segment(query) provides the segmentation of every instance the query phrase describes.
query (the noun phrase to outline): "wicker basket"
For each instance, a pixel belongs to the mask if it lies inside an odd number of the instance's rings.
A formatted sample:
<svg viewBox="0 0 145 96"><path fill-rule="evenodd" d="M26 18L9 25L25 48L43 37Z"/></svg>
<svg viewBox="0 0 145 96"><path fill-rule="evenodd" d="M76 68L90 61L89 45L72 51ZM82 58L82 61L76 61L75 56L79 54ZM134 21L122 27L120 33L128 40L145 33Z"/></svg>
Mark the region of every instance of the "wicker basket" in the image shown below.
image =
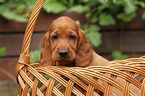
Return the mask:
<svg viewBox="0 0 145 96"><path fill-rule="evenodd" d="M26 29L22 48L20 57L17 64L15 71L17 80L19 86L18 93L19 91L19 96L49 96L53 95L62 96L71 96L75 95L80 96L100 96L99 94L103 93L104 95L105 96L119 96L114 93L121 94L120 96L140 96L138 95L139 93L141 96L145 96L145 78L144 80L145 72L145 56L143 56L139 58L132 58L124 60L116 61L109 61L113 64L105 67L101 66L92 66L84 68L76 67L66 67L52 66L40 67L38 63L30 64L29 49L31 38L36 20L45 1L46 0L38 0L32 12ZM135 89L135 91L133 90L131 89Z"/></svg>

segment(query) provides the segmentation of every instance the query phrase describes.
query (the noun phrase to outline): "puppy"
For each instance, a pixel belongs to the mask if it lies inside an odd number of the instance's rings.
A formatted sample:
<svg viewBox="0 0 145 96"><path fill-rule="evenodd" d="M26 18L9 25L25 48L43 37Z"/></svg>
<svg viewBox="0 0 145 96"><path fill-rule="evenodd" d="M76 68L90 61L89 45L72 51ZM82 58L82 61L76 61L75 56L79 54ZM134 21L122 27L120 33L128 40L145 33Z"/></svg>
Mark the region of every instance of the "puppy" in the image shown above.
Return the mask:
<svg viewBox="0 0 145 96"><path fill-rule="evenodd" d="M62 17L61 17L52 22L52 24L50 25L48 30L45 35L43 40L43 44L41 50L41 54L39 60L40 65L45 66L49 65L66 66L80 67L93 66L99 65L102 66L104 65L105 66L110 64L109 61L95 53L91 45L87 39L83 30L82 31L78 25L77 25L75 21L68 17L64 16Z"/></svg>

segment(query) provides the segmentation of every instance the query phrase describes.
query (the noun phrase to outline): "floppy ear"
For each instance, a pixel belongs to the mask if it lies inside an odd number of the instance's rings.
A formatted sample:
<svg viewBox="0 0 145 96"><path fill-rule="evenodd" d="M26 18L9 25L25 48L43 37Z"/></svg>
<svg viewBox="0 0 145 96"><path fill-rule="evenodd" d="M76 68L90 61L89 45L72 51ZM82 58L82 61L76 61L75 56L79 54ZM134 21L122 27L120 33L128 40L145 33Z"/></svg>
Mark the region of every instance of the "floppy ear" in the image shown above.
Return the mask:
<svg viewBox="0 0 145 96"><path fill-rule="evenodd" d="M83 67L87 66L91 63L93 56L93 50L91 45L87 39L85 34L84 31L79 28L78 29L78 34L79 38L78 42L78 46L76 54L76 58L75 62L76 66L80 66Z"/></svg>
<svg viewBox="0 0 145 96"><path fill-rule="evenodd" d="M49 32L46 32L45 36L44 34L42 49L41 47L41 52L39 60L40 65L44 66L48 65L52 65L51 53L51 49L49 39Z"/></svg>

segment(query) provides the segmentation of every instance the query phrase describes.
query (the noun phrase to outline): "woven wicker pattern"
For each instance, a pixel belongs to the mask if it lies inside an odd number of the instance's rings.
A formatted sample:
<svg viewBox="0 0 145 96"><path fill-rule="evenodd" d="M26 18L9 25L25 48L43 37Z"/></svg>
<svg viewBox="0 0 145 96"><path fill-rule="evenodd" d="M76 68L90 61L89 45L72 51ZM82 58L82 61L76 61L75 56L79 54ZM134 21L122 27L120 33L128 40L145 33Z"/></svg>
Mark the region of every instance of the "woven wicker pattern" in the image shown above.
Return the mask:
<svg viewBox="0 0 145 96"><path fill-rule="evenodd" d="M101 96L98 94L104 93L104 96L118 96L120 95L116 95L116 93L122 94L120 96L145 96L145 78L144 80L145 72L145 56L143 56L139 58L132 58L124 60L113 61L109 61L113 64L109 66L92 66L84 68L76 67L66 67L52 66L40 67L38 63L30 64L29 49L31 38L36 20L43 5L45 1L46 0L38 0L33 10L29 21L26 29L22 48L21 54L17 64L16 69L15 71L17 80L19 87L19 96L49 96L53 95L62 96L71 96L75 95L80 96ZM135 91L133 90L131 89L135 89Z"/></svg>

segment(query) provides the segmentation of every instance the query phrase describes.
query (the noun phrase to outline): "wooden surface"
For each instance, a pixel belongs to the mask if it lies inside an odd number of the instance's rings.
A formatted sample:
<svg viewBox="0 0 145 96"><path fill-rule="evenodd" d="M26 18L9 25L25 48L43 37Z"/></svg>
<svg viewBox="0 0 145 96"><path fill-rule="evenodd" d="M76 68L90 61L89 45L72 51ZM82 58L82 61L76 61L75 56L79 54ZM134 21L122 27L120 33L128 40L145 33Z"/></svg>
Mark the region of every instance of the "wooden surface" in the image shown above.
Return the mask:
<svg viewBox="0 0 145 96"><path fill-rule="evenodd" d="M6 51L6 55L9 56L18 56L20 54L23 40L24 32L23 34L15 33L14 34L10 33L11 34L0 34L0 46L5 46L7 48ZM40 49L39 44L41 47L40 42L41 41L42 42L43 37L44 33L39 33L41 34L37 33L35 34L33 34L31 46L31 50L39 49L37 48L39 47Z"/></svg>
<svg viewBox="0 0 145 96"><path fill-rule="evenodd" d="M47 30L50 23L57 18L61 16L68 16L75 20L79 20L82 24L86 22L85 16L84 13L80 14L76 13L65 12L58 15L48 14L43 11L40 14L36 23L35 31L39 32L40 31L45 31ZM10 21L3 19L5 18L0 17L0 32L24 32L25 28L27 23L21 23L14 21ZM142 20L141 17L142 14L145 10L145 9L139 8L139 10L137 10L137 16L130 22L125 25L125 29L145 29L145 20ZM118 20L117 19L117 24L114 26L101 27L104 29L118 29L121 27L117 25L120 25L120 21Z"/></svg>
<svg viewBox="0 0 145 96"><path fill-rule="evenodd" d="M34 30L38 32L39 31L45 31L47 30L50 23L57 18L61 16L68 16L75 20L79 20L83 23L85 23L85 18L84 13L80 14L74 13L65 12L61 14L58 15L48 14L43 11L40 13L40 15L36 23L35 29ZM15 21L8 21L1 17L0 18L0 32L24 32L27 23L22 23Z"/></svg>
<svg viewBox="0 0 145 96"><path fill-rule="evenodd" d="M133 30L129 31L125 31L121 33L119 32L102 32L102 42L101 46L100 46L97 48L95 48L95 51L99 53L109 53L113 51L114 50L119 50L119 49L123 51L121 52L128 53L138 53L145 52L145 30L139 30L141 31L136 30Z"/></svg>
<svg viewBox="0 0 145 96"><path fill-rule="evenodd" d="M14 73L15 67L17 63L16 63L18 59L18 57L6 57L4 58L0 58L0 68L1 68L8 72L15 77L15 71ZM11 79L8 75L8 74L4 72L1 70L0 71L0 80Z"/></svg>
<svg viewBox="0 0 145 96"><path fill-rule="evenodd" d="M114 50L119 50L120 48L123 52L128 53L138 53L145 52L145 31L143 30L141 31L127 31L123 32L121 38L119 32L101 32L103 36L102 37L102 43L100 47L94 48L97 53L102 53L100 54L106 53L110 53ZM16 33L14 34L0 34L0 46L5 46L7 48L6 53L7 56L18 56L20 53L23 40L23 34ZM40 48L42 44L43 38L44 33L34 33L32 39L31 46L31 50L33 50L40 49Z"/></svg>

